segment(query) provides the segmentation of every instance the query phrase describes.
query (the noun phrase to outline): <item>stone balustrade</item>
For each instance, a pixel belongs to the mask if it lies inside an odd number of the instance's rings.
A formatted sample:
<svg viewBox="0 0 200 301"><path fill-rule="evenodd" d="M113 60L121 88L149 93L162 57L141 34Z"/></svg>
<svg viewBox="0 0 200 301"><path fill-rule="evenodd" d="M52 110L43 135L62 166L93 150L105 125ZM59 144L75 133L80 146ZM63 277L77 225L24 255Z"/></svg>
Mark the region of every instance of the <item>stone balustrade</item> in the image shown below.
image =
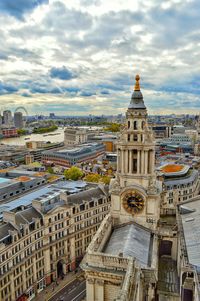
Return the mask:
<svg viewBox="0 0 200 301"><path fill-rule="evenodd" d="M105 254L98 252L94 252L96 253L89 253L85 256L84 260L84 264L85 266L89 265L90 267L93 266L104 269L112 269L123 270L127 270L128 267L130 263L130 259L129 258L125 258L118 256Z"/></svg>

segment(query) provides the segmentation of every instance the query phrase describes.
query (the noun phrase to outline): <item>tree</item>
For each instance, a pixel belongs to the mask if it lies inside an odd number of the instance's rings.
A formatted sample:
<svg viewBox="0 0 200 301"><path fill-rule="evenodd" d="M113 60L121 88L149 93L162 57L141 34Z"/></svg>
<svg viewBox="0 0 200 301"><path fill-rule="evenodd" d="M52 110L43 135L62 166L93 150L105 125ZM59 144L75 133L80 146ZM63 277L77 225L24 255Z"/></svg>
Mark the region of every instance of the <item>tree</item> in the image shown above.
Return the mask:
<svg viewBox="0 0 200 301"><path fill-rule="evenodd" d="M90 182L100 183L100 182L108 185L110 182L110 177L108 176L102 176L98 174L93 174L95 173L86 175L86 177L84 179L85 181Z"/></svg>
<svg viewBox="0 0 200 301"><path fill-rule="evenodd" d="M118 132L120 131L121 124L115 123L110 123L107 127L106 129L105 127L105 131Z"/></svg>
<svg viewBox="0 0 200 301"><path fill-rule="evenodd" d="M50 166L47 168L48 173L53 174L54 172L53 168Z"/></svg>
<svg viewBox="0 0 200 301"><path fill-rule="evenodd" d="M86 175L85 179L84 177L85 181L89 182L93 182L98 183L101 178L102 177L98 174L90 174Z"/></svg>
<svg viewBox="0 0 200 301"><path fill-rule="evenodd" d="M108 176L102 176L101 178L101 182L102 182L107 185L109 185L111 178Z"/></svg>
<svg viewBox="0 0 200 301"><path fill-rule="evenodd" d="M17 132L19 136L24 135L26 135L27 134L27 130L23 129L17 129Z"/></svg>
<svg viewBox="0 0 200 301"><path fill-rule="evenodd" d="M64 171L64 175L67 180L73 180L75 181L82 177L84 174L82 170L75 166L73 166L69 169Z"/></svg>

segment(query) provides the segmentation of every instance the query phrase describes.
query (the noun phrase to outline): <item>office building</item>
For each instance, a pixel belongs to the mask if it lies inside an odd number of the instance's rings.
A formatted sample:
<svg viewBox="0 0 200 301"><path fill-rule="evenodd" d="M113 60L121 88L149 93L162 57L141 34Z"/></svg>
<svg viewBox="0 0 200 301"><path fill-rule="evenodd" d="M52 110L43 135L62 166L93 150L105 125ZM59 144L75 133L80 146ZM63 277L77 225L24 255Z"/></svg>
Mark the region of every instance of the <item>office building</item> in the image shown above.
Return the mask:
<svg viewBox="0 0 200 301"><path fill-rule="evenodd" d="M12 114L10 110L6 110L4 111L3 112L3 124L8 127L14 126L13 125L13 121Z"/></svg>
<svg viewBox="0 0 200 301"><path fill-rule="evenodd" d="M23 122L23 114L20 112L15 112L14 115L14 124L17 129L22 129L24 125Z"/></svg>
<svg viewBox="0 0 200 301"><path fill-rule="evenodd" d="M107 214L110 206L110 201L106 187L93 184L89 184L80 181L76 182L68 182L63 181L47 186L36 191L4 206L0 205L0 212L4 210L0 227L0 301L30 300L35 297L47 286L70 271L74 271L82 258L89 243L96 232L101 222Z"/></svg>
<svg viewBox="0 0 200 301"><path fill-rule="evenodd" d="M66 147L62 149L58 150L52 150L44 151L42 154L42 161L45 165L50 163L56 165L65 167L69 167L74 165L78 163L87 162L88 162L95 159L101 155L105 153L105 148L104 144L92 142L94 143L90 143L81 145L75 147Z"/></svg>

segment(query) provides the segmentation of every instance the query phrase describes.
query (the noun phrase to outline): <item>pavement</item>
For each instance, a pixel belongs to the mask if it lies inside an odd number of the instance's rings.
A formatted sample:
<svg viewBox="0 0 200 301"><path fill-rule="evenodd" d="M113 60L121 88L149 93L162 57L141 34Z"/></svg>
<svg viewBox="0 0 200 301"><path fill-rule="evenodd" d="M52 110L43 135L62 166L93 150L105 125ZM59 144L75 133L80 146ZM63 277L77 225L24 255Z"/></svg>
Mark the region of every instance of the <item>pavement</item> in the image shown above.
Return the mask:
<svg viewBox="0 0 200 301"><path fill-rule="evenodd" d="M70 290L74 292L74 293L71 299L65 299L68 301L79 301L83 299L77 299L76 296L77 295L82 292L83 298L84 296L83 292L85 288L84 287L85 283L83 271L80 271L76 273L70 272L66 275L65 276L63 280L58 280L57 285L55 281L48 286L33 299L35 301L46 301L61 300L59 299L66 291L69 295ZM72 299L75 298L74 300Z"/></svg>

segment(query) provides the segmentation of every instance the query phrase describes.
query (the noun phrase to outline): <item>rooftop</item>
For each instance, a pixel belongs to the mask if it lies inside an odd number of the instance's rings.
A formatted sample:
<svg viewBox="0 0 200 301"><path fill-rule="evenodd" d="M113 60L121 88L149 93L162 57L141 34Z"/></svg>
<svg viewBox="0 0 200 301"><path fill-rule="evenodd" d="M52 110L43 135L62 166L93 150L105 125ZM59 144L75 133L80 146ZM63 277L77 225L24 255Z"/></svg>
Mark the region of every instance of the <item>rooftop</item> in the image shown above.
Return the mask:
<svg viewBox="0 0 200 301"><path fill-rule="evenodd" d="M103 147L105 146L101 143L98 143L95 142L91 143L85 144L75 147L77 148L71 147L63 148L59 150L49 150L42 153L47 154L65 157L66 156L72 157L81 155L85 153L90 153L94 150L98 149L99 147Z"/></svg>
<svg viewBox="0 0 200 301"><path fill-rule="evenodd" d="M189 170L189 166L188 165L178 164L168 164L168 163L164 165L159 168L159 169L164 175L165 176L169 177L182 176L186 174L187 174L188 170Z"/></svg>
<svg viewBox="0 0 200 301"><path fill-rule="evenodd" d="M166 173L170 173L177 172L181 171L184 167L183 165L169 164L170 165L166 165L160 169L162 170L162 171Z"/></svg>
<svg viewBox="0 0 200 301"><path fill-rule="evenodd" d="M33 200L38 201L42 203L44 203L50 199L54 198L59 195L60 195L61 192L67 192L73 195L69 196L69 200L71 203L74 202L78 201L79 199L84 200L88 200L88 194L91 199L92 195L94 198L97 189L96 184L89 184L83 181L59 181L59 182L40 188L39 188L35 191L28 193L27 193L23 196L16 199L10 202L0 204L0 219L2 216L3 211L14 211L18 208L22 207L23 208L27 208L31 206ZM96 187L93 192L88 192L93 189L94 185ZM84 193L82 194L84 195L78 195L76 194L80 192ZM104 194L103 193L100 188L98 191L99 194L101 190L102 195Z"/></svg>
<svg viewBox="0 0 200 301"><path fill-rule="evenodd" d="M182 175L183 176L177 175L179 176L169 177L164 179L164 184L168 186L171 185L181 185L190 184L196 180L197 180L198 176L198 171L196 170L189 169L187 173Z"/></svg>
<svg viewBox="0 0 200 301"><path fill-rule="evenodd" d="M180 210L182 223L187 251L189 263L195 266L200 270L200 196L198 196L185 203L184 201L184 204L180 205Z"/></svg>
<svg viewBox="0 0 200 301"><path fill-rule="evenodd" d="M120 256L120 255L124 257L130 256L136 258L143 268L149 266L149 259L150 251L152 247L151 232L135 224L129 224L124 226L114 229L106 246L105 245L104 253Z"/></svg>

